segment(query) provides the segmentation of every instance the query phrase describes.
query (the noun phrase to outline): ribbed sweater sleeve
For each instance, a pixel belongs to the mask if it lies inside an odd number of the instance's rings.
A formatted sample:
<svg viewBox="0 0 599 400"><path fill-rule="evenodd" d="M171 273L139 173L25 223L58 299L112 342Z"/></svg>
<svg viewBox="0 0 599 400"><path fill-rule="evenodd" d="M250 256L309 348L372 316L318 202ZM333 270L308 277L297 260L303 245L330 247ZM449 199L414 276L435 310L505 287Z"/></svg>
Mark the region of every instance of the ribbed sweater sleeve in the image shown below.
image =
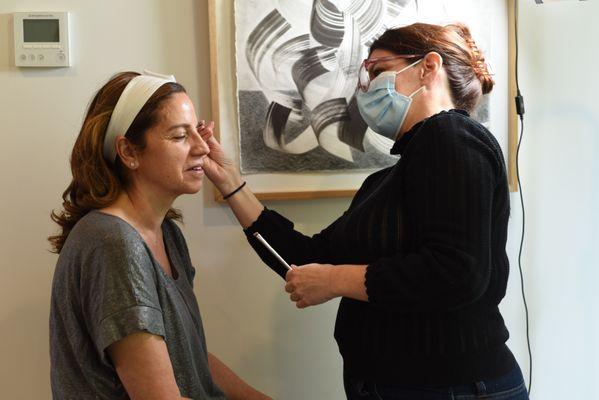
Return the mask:
<svg viewBox="0 0 599 400"><path fill-rule="evenodd" d="M400 163L405 162L402 186L402 209L410 211L402 214L405 226L411 227L402 239L409 242L411 251L378 259L368 265L366 275L366 287L370 302L374 305L388 307L404 311L456 309L472 303L483 294L488 285L490 274L492 199L499 169L497 161L486 145L464 131L463 125L455 123L455 119L437 117L410 145Z"/></svg>
<svg viewBox="0 0 599 400"><path fill-rule="evenodd" d="M264 238L285 260L288 264L301 265L312 263L326 263L329 258L328 252L330 232L335 228L335 222L319 233L311 237L305 235L295 230L293 223L275 211L265 208L258 218L251 226L244 230L249 243L265 264L278 274L284 278L287 270L258 240L253 237L253 233L259 232Z"/></svg>

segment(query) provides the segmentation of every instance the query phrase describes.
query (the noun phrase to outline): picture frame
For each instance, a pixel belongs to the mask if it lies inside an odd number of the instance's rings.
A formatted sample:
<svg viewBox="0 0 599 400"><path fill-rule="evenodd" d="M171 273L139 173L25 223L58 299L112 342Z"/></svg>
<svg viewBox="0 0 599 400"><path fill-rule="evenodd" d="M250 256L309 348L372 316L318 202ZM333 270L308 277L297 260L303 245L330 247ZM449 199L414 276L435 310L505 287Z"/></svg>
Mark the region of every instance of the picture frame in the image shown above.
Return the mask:
<svg viewBox="0 0 599 400"><path fill-rule="evenodd" d="M238 118L238 105L236 55L234 0L208 0L212 118L215 123L215 134L226 152L239 164L240 152L240 134ZM496 136L506 155L508 165L510 190L517 190L517 184L515 170L515 149L517 145L517 121L514 108L510 106L513 92L513 64L513 7L508 7L513 0L494 0L495 8L490 7L489 11L498 14L497 29L503 39L494 44L496 52L492 64L494 68L496 84L490 106L495 114L491 130ZM340 171L243 173L243 177L260 200L314 199L321 198L352 197L366 177L375 170L344 170ZM222 195L215 190L215 201L222 201ZM259 3L259 0L253 0L252 4Z"/></svg>

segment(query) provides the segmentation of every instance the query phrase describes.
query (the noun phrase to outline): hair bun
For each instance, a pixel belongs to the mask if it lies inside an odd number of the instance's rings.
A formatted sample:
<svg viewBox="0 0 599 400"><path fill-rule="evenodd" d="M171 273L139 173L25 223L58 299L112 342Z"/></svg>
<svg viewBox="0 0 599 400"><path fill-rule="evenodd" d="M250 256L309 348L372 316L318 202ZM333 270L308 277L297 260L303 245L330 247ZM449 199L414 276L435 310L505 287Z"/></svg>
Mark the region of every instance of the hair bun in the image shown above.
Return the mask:
<svg viewBox="0 0 599 400"><path fill-rule="evenodd" d="M478 80L480 81L483 95L489 93L492 89L495 83L486 61L481 51L472 37L470 30L466 25L457 23L452 25L457 34L461 36L468 46L470 51L470 55L471 65Z"/></svg>

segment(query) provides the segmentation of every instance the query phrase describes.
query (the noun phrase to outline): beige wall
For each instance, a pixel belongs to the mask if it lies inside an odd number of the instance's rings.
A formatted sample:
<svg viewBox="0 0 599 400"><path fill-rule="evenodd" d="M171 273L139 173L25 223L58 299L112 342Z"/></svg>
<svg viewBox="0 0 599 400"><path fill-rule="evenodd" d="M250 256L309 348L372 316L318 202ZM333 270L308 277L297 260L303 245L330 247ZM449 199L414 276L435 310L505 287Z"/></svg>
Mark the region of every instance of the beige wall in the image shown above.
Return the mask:
<svg viewBox="0 0 599 400"><path fill-rule="evenodd" d="M94 91L114 73L121 70L150 70L173 73L187 88L200 116L210 118L210 95L207 14L207 2L186 0L166 1L151 0L53 1L1 0L0 5L0 163L1 201L0 251L0 399L49 399L48 313L51 282L56 256L48 252L47 236L56 229L49 219L49 212L60 205L60 196L70 178L67 160L87 105ZM186 215L184 231L197 269L196 288L210 349L253 384L278 398L293 399L319 398L329 399L341 397L341 364L332 335L337 302L299 313L283 292L283 281L268 270L250 249L229 210L212 202L212 188L206 185L200 194L183 198L177 202ZM66 69L16 69L12 60L12 13L16 11L68 11L72 13L73 67ZM298 222L298 226L308 232L316 231L347 207L349 199L312 202L278 202L277 208Z"/></svg>

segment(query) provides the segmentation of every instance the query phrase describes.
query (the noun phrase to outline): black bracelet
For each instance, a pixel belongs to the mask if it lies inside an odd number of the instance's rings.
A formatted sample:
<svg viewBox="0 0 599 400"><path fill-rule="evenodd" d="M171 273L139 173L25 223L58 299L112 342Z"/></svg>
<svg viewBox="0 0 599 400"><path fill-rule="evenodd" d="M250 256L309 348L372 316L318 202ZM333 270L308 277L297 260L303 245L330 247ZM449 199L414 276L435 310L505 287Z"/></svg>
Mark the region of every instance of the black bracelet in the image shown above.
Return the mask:
<svg viewBox="0 0 599 400"><path fill-rule="evenodd" d="M232 192L227 195L223 196L224 201L225 200L229 198L235 194L239 191L245 186L247 182L245 180L239 187Z"/></svg>

